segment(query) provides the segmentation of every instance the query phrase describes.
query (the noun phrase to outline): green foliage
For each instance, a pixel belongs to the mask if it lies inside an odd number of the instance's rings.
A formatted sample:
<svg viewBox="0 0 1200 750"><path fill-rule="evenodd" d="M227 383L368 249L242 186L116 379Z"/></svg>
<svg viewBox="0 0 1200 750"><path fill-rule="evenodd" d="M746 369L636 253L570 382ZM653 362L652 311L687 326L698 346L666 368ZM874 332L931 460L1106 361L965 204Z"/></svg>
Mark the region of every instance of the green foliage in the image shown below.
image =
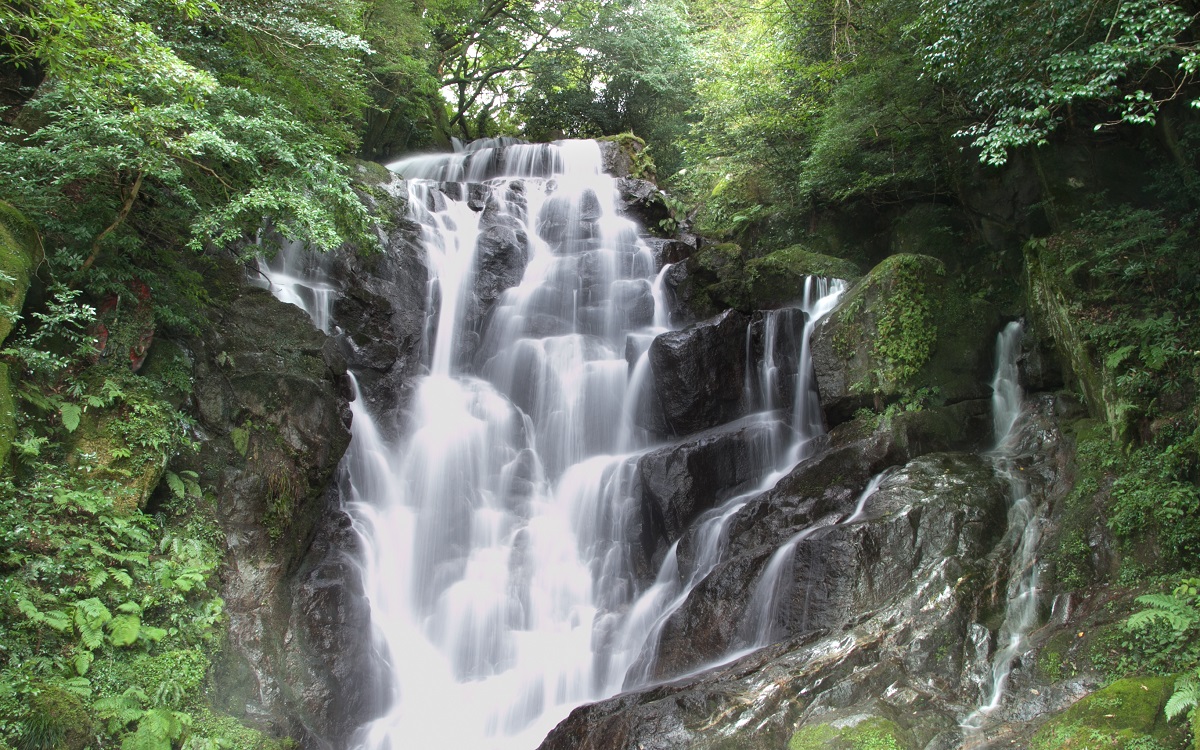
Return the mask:
<svg viewBox="0 0 1200 750"><path fill-rule="evenodd" d="M1163 664L1168 670L1187 672L1175 682L1174 690L1163 709L1168 720L1186 715L1193 730L1193 742L1200 745L1200 723L1197 719L1197 707L1200 702L1200 628L1200 578L1186 578L1169 594L1151 594L1138 597L1137 602L1147 608L1132 615L1125 624L1126 631L1134 638L1133 643L1144 652L1148 649L1155 663Z"/></svg>
<svg viewBox="0 0 1200 750"><path fill-rule="evenodd" d="M1150 0L1054 0L1050 2L995 0L966 0L949 4L923 0L914 31L924 39L924 63L938 81L958 88L963 106L977 121L958 133L973 140L983 162L1002 165L1013 148L1046 143L1050 133L1070 116L1078 117L1080 112L1096 129L1121 123L1154 123L1161 105L1178 98L1196 103L1190 89L1200 65L1200 54L1195 41L1195 15L1185 3Z"/></svg>
<svg viewBox="0 0 1200 750"><path fill-rule="evenodd" d="M1083 351L1075 354L1086 366L1075 369L1099 382L1083 383L1090 399L1103 399L1113 432L1130 443L1125 450L1098 436L1081 445L1080 459L1092 474L1110 476L1108 524L1127 548L1146 538L1156 538L1168 563L1187 566L1200 552L1200 494L1195 481L1200 468L1200 426L1193 407L1199 376L1195 280L1200 272L1193 248L1197 229L1191 219L1170 218L1165 213L1126 206L1083 214L1074 226L1040 242L1039 267L1063 293Z"/></svg>
<svg viewBox="0 0 1200 750"><path fill-rule="evenodd" d="M1138 748L1147 750L1178 746L1179 733L1163 721L1161 711L1170 689L1170 679L1160 677L1138 677L1118 681L1084 698L1066 710L1052 717L1039 728L1032 738L1031 749L1036 750L1084 749L1098 747Z"/></svg>
<svg viewBox="0 0 1200 750"><path fill-rule="evenodd" d="M891 286L881 298L882 306L877 315L876 322L877 336L874 340L874 350L881 369L877 374L881 383L902 384L911 379L927 361L937 340L937 329L933 322L929 300L920 273L923 267L911 261L912 256L895 256L907 260L893 264Z"/></svg>

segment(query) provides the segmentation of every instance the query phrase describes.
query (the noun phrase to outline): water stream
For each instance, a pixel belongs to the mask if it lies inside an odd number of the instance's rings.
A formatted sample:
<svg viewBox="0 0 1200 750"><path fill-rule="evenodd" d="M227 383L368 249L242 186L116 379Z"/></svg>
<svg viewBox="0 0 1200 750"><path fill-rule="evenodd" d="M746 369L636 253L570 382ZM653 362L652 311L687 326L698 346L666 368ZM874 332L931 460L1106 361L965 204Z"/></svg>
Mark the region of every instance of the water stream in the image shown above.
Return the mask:
<svg viewBox="0 0 1200 750"><path fill-rule="evenodd" d="M990 675L981 704L963 720L962 724L968 735L976 734L985 726L987 719L1001 704L1015 661L1028 650L1028 635L1038 621L1039 571L1036 555L1041 538L1045 510L1037 507L1031 497L1029 482L1018 463L1020 457L1019 442L1023 410L1023 393L1018 381L1017 362L1023 328L1021 322L1013 321L998 336L992 403L995 445L991 456L997 471L1010 486L1010 500L1006 533L1000 545L1009 552L1009 576L1005 616L997 637L997 647L991 664Z"/></svg>
<svg viewBox="0 0 1200 750"><path fill-rule="evenodd" d="M392 165L408 181L410 216L420 227L429 273L424 364L403 424L378 425L360 397L353 402L353 440L343 464L343 498L366 548L361 570L381 654L391 678L392 708L359 732L360 750L398 750L402 747L530 749L575 706L649 682L661 625L720 560L726 521L753 496L770 487L810 451L823 426L807 353L812 324L832 308L844 285L810 278L800 304L807 322L800 334L795 376L778 362L776 341L796 314L768 313L763 321L763 355L746 380L747 423L781 424L761 431L755 488L709 512L698 524L695 563L683 572L672 547L651 586L638 585L629 530L639 511L636 461L657 444L637 419L652 379L647 354L652 340L668 329L662 274L636 225L618 212L616 182L602 171L600 148L592 141L567 141L545 146L484 142L454 154L418 156ZM278 296L307 308L324 331L333 330L322 271L295 269L294 248L263 269ZM794 377L794 404L774 403L781 377ZM497 292L494 281L511 273L513 284Z"/></svg>

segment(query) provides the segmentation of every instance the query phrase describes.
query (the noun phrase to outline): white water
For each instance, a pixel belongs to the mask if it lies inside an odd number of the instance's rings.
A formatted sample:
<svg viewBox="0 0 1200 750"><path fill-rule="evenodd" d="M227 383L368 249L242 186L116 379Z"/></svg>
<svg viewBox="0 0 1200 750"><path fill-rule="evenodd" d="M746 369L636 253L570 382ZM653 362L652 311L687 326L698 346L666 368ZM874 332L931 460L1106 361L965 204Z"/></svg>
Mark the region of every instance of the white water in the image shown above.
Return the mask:
<svg viewBox="0 0 1200 750"><path fill-rule="evenodd" d="M1043 519L1030 496L1028 481L1018 465L1018 440L1023 410L1023 394L1018 382L1017 361L1022 333L1021 322L1012 322L998 335L992 406L996 445L992 457L997 470L1009 484L1011 495L1006 534L1000 545L1010 551L1006 614L997 637L997 648L992 661L990 680L980 706L963 720L962 725L970 734L983 728L989 715L1001 705L1015 661L1028 650L1028 635L1036 624L1038 615L1039 573L1036 554L1041 537Z"/></svg>
<svg viewBox="0 0 1200 750"><path fill-rule="evenodd" d="M391 707L357 736L359 750L414 748L533 748L573 707L649 681L660 627L720 559L727 520L755 494L769 488L811 449L810 442L823 431L806 345L813 323L832 308L843 285L810 279L801 304L810 317L803 331L794 404L772 402L783 373L774 351L784 313L770 313L765 322L765 358L747 385L747 403L763 410L745 420L790 426L791 440L772 439L780 430L762 429L758 488L709 513L699 526L696 563L681 572L672 547L653 585L639 592L627 530L640 510L634 491L637 459L655 445L636 419L651 379L647 353L653 338L668 329L662 274L631 222L617 215L615 182L601 172L599 148L591 141L549 145L482 144L456 154L414 157L391 166L409 180L410 212L421 229L430 275L424 361L429 371L417 384L404 425L378 425L360 398L353 403L353 439L343 464L344 500L364 543L362 573L378 643L391 679ZM503 293L485 319L473 309L481 219L485 213L529 239L528 261L521 284ZM327 301L303 289L323 287L323 276L292 271L285 253L271 277L277 296L306 307L323 330L332 330Z"/></svg>

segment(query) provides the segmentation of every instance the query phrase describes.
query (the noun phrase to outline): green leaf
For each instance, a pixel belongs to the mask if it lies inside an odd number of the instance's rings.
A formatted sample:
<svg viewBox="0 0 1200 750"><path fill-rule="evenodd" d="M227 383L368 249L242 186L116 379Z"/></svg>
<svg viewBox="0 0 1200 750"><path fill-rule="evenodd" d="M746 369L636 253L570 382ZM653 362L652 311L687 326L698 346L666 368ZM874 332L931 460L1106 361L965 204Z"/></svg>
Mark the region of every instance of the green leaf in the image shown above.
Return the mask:
<svg viewBox="0 0 1200 750"><path fill-rule="evenodd" d="M186 495L186 487L182 478L173 472L167 471L164 475L167 483L173 495L178 499L184 499Z"/></svg>
<svg viewBox="0 0 1200 750"><path fill-rule="evenodd" d="M112 644L119 647L131 645L136 642L141 628L141 621L139 616L126 614L114 617L108 625L109 631L109 638Z"/></svg>
<svg viewBox="0 0 1200 750"><path fill-rule="evenodd" d="M90 589L95 590L103 586L109 580L109 574L107 570L103 569L98 569L90 574L88 580Z"/></svg>
<svg viewBox="0 0 1200 750"><path fill-rule="evenodd" d="M92 692L92 688L89 680L81 676L78 676L61 681L60 685L67 691L81 698L90 698Z"/></svg>
<svg viewBox="0 0 1200 750"><path fill-rule="evenodd" d="M89 669L94 660L94 654L88 649L77 654L73 661L73 665L78 675L85 675Z"/></svg>
<svg viewBox="0 0 1200 750"><path fill-rule="evenodd" d="M1164 712L1168 719L1172 719L1191 710L1196 708L1200 699L1200 683L1192 675L1178 680L1174 692L1164 707Z"/></svg>
<svg viewBox="0 0 1200 750"><path fill-rule="evenodd" d="M59 408L60 413L63 425L68 432L73 432L78 428L83 410L76 404L70 403L64 403Z"/></svg>

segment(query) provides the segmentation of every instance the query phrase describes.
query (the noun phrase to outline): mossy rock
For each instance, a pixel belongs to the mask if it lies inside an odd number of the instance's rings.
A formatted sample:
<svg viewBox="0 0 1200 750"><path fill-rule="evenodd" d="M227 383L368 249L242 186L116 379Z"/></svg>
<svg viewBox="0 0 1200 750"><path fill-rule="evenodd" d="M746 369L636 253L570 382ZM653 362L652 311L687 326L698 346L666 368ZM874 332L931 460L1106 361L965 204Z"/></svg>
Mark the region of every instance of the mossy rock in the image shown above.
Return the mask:
<svg viewBox="0 0 1200 750"><path fill-rule="evenodd" d="M78 426L68 440L68 463L83 470L90 480L110 483L114 509L118 512L129 512L144 507L162 478L168 456L147 443L156 442L165 445L170 442L168 436L180 429L172 420L171 411L155 407L162 403L148 382L136 375L120 373L119 386L125 395L109 407L90 407L82 413ZM102 372L92 374L98 378Z"/></svg>
<svg viewBox="0 0 1200 750"><path fill-rule="evenodd" d="M928 203L914 206L899 216L892 225L891 248L894 253L911 253L931 256L951 265L961 261L969 229L962 214L945 205Z"/></svg>
<svg viewBox="0 0 1200 750"><path fill-rule="evenodd" d="M615 177L628 177L656 182L657 178L657 170L644 140L630 132L599 138L603 154L605 171Z"/></svg>
<svg viewBox="0 0 1200 750"><path fill-rule="evenodd" d="M885 259L845 293L836 308L817 326L812 339L814 367L826 415L835 424L848 420L858 408L872 408L881 412L886 405L905 399L936 405L988 397L996 334L1002 323L997 309L968 290L966 277L951 277L940 260L924 255L900 254Z"/></svg>
<svg viewBox="0 0 1200 750"><path fill-rule="evenodd" d="M1087 696L1065 710L1051 717L1036 732L1032 741L1032 750L1081 750L1094 747L1128 748L1133 747L1154 747L1146 744L1151 739L1164 748L1186 747L1188 732L1185 724L1168 722L1162 710L1174 689L1175 678L1155 676L1120 680Z"/></svg>
<svg viewBox="0 0 1200 750"><path fill-rule="evenodd" d="M383 165L377 162L358 159L347 156L346 161L349 165L352 178L355 182L363 185L372 186L389 183L395 175Z"/></svg>
<svg viewBox="0 0 1200 750"><path fill-rule="evenodd" d="M771 309L797 302L802 298L805 280L810 275L854 281L862 275L859 269L849 261L813 252L801 245L794 245L746 262L745 272L750 303L757 309Z"/></svg>
<svg viewBox="0 0 1200 750"><path fill-rule="evenodd" d="M16 317L21 311L34 271L42 256L39 239L33 226L11 205L0 201L0 345L4 342L12 330ZM0 471L7 467L12 444L16 434L15 408L11 375L8 366L0 362Z"/></svg>
<svg viewBox="0 0 1200 750"><path fill-rule="evenodd" d="M1063 258L1055 249L1055 242L1031 241L1025 246L1026 294L1034 320L1038 327L1050 333L1069 381L1083 396L1092 415L1107 422L1113 439L1121 440L1133 427L1126 417L1127 411L1119 399L1114 369L1104 367L1086 332L1087 322L1080 313L1077 302L1079 293L1063 266Z"/></svg>
<svg viewBox="0 0 1200 750"><path fill-rule="evenodd" d="M16 435L15 412L16 408L13 393L13 386L8 365L0 361L0 471L4 470L8 464L13 441Z"/></svg>
<svg viewBox="0 0 1200 750"><path fill-rule="evenodd" d="M79 697L57 686L43 685L36 695L30 699L26 713L21 722L20 738L16 746L20 750L83 750L93 745L96 733L96 727L88 709Z"/></svg>
<svg viewBox="0 0 1200 750"><path fill-rule="evenodd" d="M35 228L17 210L7 203L0 201L0 344L4 341L12 330L14 318L20 312L35 269L42 256L39 240Z"/></svg>
<svg viewBox="0 0 1200 750"><path fill-rule="evenodd" d="M858 716L833 722L803 727L793 735L788 745L788 750L916 750L916 746L909 734L896 724L886 718Z"/></svg>

